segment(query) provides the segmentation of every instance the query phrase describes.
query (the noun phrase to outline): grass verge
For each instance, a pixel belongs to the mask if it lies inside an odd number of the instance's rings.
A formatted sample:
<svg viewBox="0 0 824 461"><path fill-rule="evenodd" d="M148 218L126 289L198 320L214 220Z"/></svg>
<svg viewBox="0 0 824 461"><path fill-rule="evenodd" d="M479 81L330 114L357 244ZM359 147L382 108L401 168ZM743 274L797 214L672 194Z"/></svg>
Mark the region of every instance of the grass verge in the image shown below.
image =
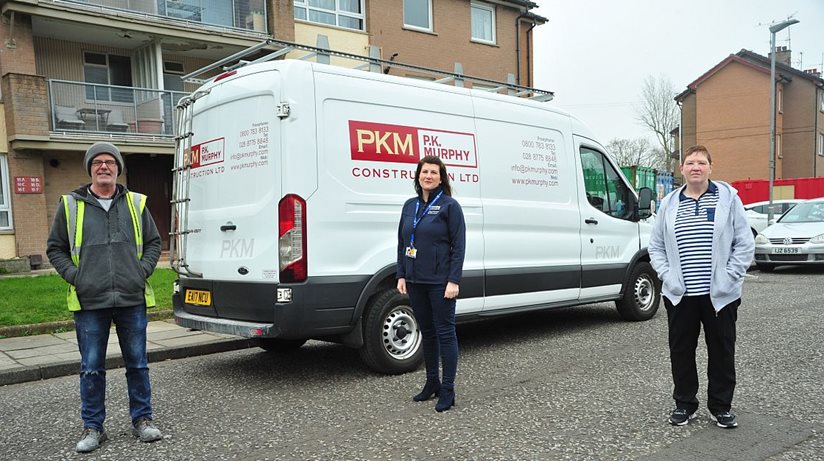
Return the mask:
<svg viewBox="0 0 824 461"><path fill-rule="evenodd" d="M59 322L72 320L73 316L66 306L66 293L68 285L57 275L42 275L44 276L8 278L0 279L0 327ZM171 309L172 305L171 298L173 282L176 278L176 274L171 269L157 269L149 279L155 293L157 303L157 307L148 311Z"/></svg>

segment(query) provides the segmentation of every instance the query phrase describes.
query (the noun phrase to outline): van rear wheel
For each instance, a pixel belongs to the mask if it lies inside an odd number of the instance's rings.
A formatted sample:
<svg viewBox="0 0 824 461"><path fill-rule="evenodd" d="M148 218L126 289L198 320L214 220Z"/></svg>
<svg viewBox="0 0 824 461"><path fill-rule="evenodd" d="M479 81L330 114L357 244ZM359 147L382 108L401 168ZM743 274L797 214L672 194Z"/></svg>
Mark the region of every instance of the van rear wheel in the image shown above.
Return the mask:
<svg viewBox="0 0 824 461"><path fill-rule="evenodd" d="M367 366L378 372L388 374L400 374L416 370L423 361L423 356L421 344L422 338L419 328L407 296L401 294L395 289L391 289L380 292L367 307L364 317L363 328L364 343L359 351L361 358Z"/></svg>
<svg viewBox="0 0 824 461"><path fill-rule="evenodd" d="M623 319L631 321L643 321L648 320L654 316L659 306L660 300L660 283L654 270L650 264L646 262L640 262L636 264L631 273L628 284L621 299L616 301L616 306L619 313Z"/></svg>

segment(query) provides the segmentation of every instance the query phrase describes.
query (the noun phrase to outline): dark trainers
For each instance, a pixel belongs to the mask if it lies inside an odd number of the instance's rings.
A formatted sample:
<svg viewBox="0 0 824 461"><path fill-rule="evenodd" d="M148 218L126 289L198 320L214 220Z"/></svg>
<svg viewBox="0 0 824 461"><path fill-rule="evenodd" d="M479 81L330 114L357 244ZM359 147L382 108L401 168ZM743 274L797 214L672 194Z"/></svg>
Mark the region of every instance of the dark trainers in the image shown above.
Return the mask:
<svg viewBox="0 0 824 461"><path fill-rule="evenodd" d="M728 411L714 414L711 414L711 419L716 422L717 426L723 428L734 428L738 426L736 415Z"/></svg>
<svg viewBox="0 0 824 461"><path fill-rule="evenodd" d="M107 435L104 430L98 431L91 428L84 428L81 439L76 446L76 451L80 453L85 453L93 451L100 447L103 442L107 440Z"/></svg>
<svg viewBox="0 0 824 461"><path fill-rule="evenodd" d="M689 413L686 409L676 408L671 414L669 421L671 425L678 426L682 426L688 424L689 420L696 417L696 412Z"/></svg>
<svg viewBox="0 0 824 461"><path fill-rule="evenodd" d="M156 428L152 420L144 417L139 419L134 425L132 430L132 434L143 442L153 442L162 439L162 434L160 430Z"/></svg>

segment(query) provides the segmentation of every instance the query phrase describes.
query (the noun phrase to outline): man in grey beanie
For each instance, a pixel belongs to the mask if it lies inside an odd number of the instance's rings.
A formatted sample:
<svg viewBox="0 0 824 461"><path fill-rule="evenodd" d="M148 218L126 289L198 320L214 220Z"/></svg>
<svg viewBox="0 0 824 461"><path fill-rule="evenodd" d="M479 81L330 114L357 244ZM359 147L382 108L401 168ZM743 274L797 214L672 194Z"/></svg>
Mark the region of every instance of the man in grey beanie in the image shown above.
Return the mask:
<svg viewBox="0 0 824 461"><path fill-rule="evenodd" d="M103 425L105 418L106 369L105 362L110 327L114 322L125 366L133 434L145 443L162 439L161 431L154 425L148 364L146 349L147 308L155 305L154 294L147 280L156 267L161 251L161 239L151 215L146 206L147 196L127 190L125 186L117 184L117 179L124 167L123 157L117 147L107 142L97 142L87 150L84 157L84 166L92 182L62 196L48 237L47 254L51 263L68 285L67 306L73 313L81 359L80 383L81 413L84 428L76 452L89 452L98 448L108 437Z"/></svg>

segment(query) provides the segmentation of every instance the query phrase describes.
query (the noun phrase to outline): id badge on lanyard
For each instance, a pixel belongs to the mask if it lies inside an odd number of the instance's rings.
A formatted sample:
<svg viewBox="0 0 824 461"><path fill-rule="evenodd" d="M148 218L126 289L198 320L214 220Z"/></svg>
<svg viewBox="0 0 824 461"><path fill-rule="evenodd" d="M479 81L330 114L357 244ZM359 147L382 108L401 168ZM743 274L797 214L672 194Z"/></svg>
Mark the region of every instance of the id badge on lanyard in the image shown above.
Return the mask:
<svg viewBox="0 0 824 461"><path fill-rule="evenodd" d="M417 250L415 247L415 231L417 226L420 221L429 211L442 195L443 191L440 191L437 195L426 207L420 217L418 217L418 212L420 208L420 198L416 203L415 215L413 219L413 229L410 238L410 244L405 251L405 255L409 258L414 260L417 256Z"/></svg>

